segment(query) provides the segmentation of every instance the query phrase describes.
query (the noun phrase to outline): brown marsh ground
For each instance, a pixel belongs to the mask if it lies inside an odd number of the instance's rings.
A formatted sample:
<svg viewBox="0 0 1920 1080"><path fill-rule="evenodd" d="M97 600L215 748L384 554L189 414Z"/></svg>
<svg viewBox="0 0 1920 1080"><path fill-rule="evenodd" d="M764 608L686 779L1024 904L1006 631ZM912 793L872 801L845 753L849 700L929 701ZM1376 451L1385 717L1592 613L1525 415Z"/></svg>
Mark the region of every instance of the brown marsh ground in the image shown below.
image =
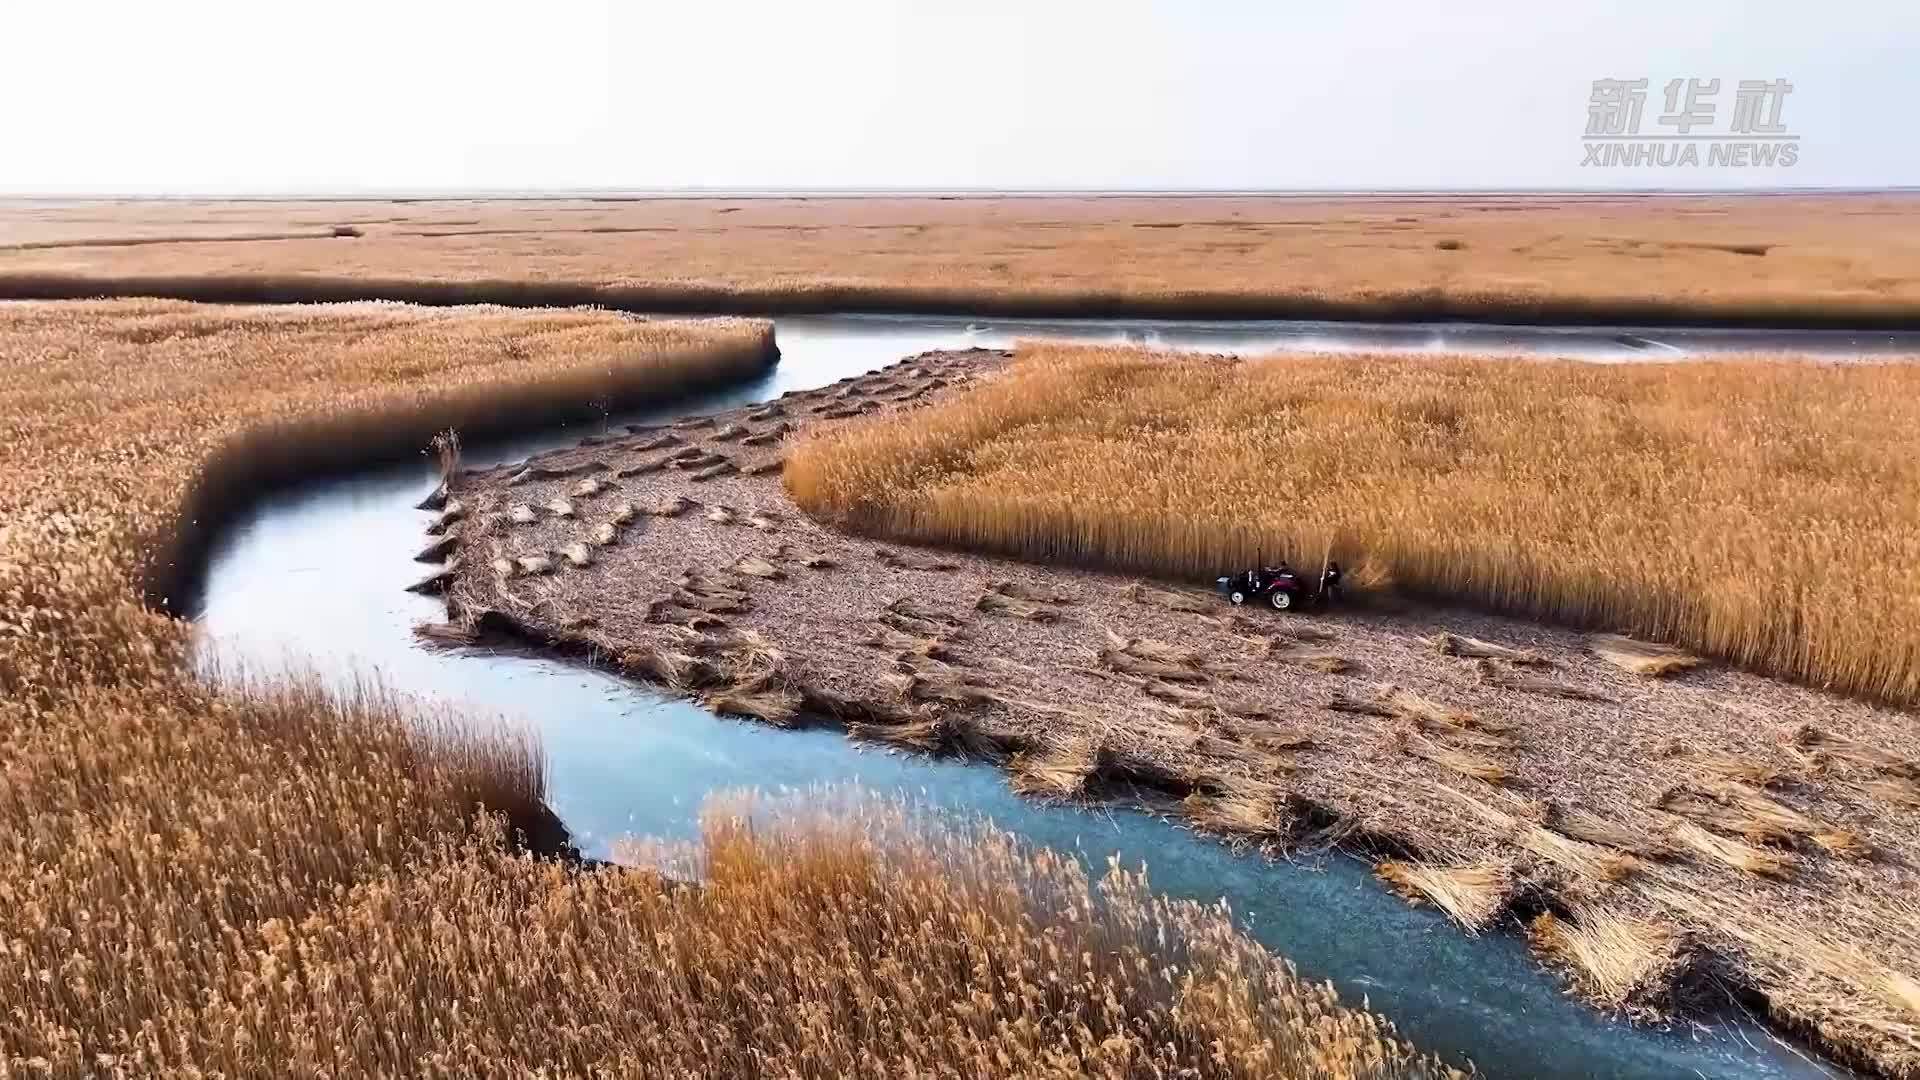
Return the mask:
<svg viewBox="0 0 1920 1080"><path fill-rule="evenodd" d="M1405 317L1607 322L1710 321L1851 326L1920 324L1920 197L1891 194L1812 196L1383 196L1379 197L693 198L457 201L223 202L167 201L0 202L0 294L17 296L164 293L198 299L392 299L601 304L633 309L773 312L859 308L990 314Z"/></svg>
<svg viewBox="0 0 1920 1080"><path fill-rule="evenodd" d="M1625 641L1460 611L1359 609L1317 617L1231 611L1211 593L1070 568L1028 545L1018 563L979 553L992 536L944 536L970 551L859 537L804 512L787 495L837 454L856 459L899 431L938 444L951 434L943 424L1020 379L1003 375L1004 353L935 353L774 403L629 433L453 480L460 511L422 557L459 556L452 576L425 570L447 594L451 622L422 632L458 644L501 629L691 693L715 709L780 725L828 722L881 745L997 762L1020 790L1041 798L1111 798L1159 809L1227 840L1277 851L1338 844L1380 857L1383 878L1474 930L1526 915L1538 950L1594 1002L1640 1015L1670 1012L1730 986L1765 993L1773 1020L1891 1076L1920 1075L1920 909L1915 908L1920 766L1908 752L1913 716ZM911 476L933 486L954 469L1009 476L1045 439L1027 445L986 443L913 458ZM1157 476L1192 456L1140 460L1108 497L1152 500ZM1065 427L1098 443L1104 417L1097 408ZM1044 502L1056 479L1042 468L1019 490ZM1088 557L1085 538L1064 530L1058 554ZM1573 454L1563 460L1569 479L1592 462ZM913 488L862 487L878 500ZM1082 397L1120 407L1137 397Z"/></svg>
<svg viewBox="0 0 1920 1080"><path fill-rule="evenodd" d="M704 877L702 888L669 887L656 872L595 871L522 853L549 826L539 748L521 736L401 705L376 689L336 696L308 684L210 686L194 674L189 627L153 609L175 595L208 528L263 486L418 451L443 427L473 432L553 422L752 376L770 362L770 326L754 321L643 322L591 311L420 310L391 305L215 309L170 301L0 305L0 807L0 1074L62 1077L466 1075L991 1076L1425 1077L1447 1075L1368 1013L1343 1007L1211 912L1154 901L1135 878L1113 873L1095 890L1075 866L992 835L916 831L885 810L828 822L800 815L743 827L741 806L718 806L681 866Z"/></svg>

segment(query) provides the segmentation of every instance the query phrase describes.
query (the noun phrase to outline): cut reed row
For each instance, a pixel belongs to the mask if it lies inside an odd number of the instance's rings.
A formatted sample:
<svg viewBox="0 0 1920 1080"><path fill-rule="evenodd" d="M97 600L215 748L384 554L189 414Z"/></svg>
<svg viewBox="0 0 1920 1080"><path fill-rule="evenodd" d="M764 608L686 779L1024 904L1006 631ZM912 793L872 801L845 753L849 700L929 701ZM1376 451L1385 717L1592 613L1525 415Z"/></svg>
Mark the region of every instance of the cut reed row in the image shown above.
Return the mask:
<svg viewBox="0 0 1920 1080"><path fill-rule="evenodd" d="M1920 699L1920 470L1920 368L1906 364L1830 366L1777 358L1633 365L1359 356L1223 361L1110 348L1031 346L1006 376L919 413L851 423L807 440L789 454L785 482L802 507L878 535L1188 578L1283 557L1308 566L1339 558L1356 588L1387 586L1500 612L1631 632L1785 677L1907 704Z"/></svg>

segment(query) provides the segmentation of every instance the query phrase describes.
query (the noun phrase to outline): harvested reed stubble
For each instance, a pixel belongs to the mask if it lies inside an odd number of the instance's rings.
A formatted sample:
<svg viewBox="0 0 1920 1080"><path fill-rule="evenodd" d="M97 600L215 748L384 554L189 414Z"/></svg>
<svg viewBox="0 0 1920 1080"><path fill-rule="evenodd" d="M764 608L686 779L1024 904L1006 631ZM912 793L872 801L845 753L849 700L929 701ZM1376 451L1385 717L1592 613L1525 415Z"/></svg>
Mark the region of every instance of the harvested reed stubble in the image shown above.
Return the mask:
<svg viewBox="0 0 1920 1080"><path fill-rule="evenodd" d="M958 629L966 624L966 618L928 606L910 597L900 597L890 602L886 607L886 611L902 617Z"/></svg>
<svg viewBox="0 0 1920 1080"><path fill-rule="evenodd" d="M579 542L573 542L562 547L559 552L569 564L577 568L583 568L591 565L593 561L593 551L587 544Z"/></svg>
<svg viewBox="0 0 1920 1080"><path fill-rule="evenodd" d="M814 553L801 556L797 561L805 568L818 570L831 569L838 566L838 562L832 558L823 554Z"/></svg>
<svg viewBox="0 0 1920 1080"><path fill-rule="evenodd" d="M454 647L469 646L475 643L479 636L477 630L469 624L437 621L416 623L413 628L413 635L425 644L440 647Z"/></svg>
<svg viewBox="0 0 1920 1080"><path fill-rule="evenodd" d="M958 570L960 565L949 560L925 557L910 553L905 554L884 548L875 550L874 557L882 565L895 569L929 572L948 572Z"/></svg>
<svg viewBox="0 0 1920 1080"><path fill-rule="evenodd" d="M452 528L426 545L413 557L413 561L425 563L441 562L455 550L460 540L460 529Z"/></svg>
<svg viewBox="0 0 1920 1080"><path fill-rule="evenodd" d="M749 429L737 423L730 423L711 434L710 438L715 441L729 442L741 439L751 433Z"/></svg>
<svg viewBox="0 0 1920 1080"><path fill-rule="evenodd" d="M595 475L582 480L569 490L571 497L578 499L587 499L596 497L609 489L610 485Z"/></svg>
<svg viewBox="0 0 1920 1080"><path fill-rule="evenodd" d="M1493 660L1499 660L1518 665L1544 665L1549 662L1544 656L1530 650L1517 649L1471 637L1443 631L1424 640L1438 652L1447 655Z"/></svg>
<svg viewBox="0 0 1920 1080"><path fill-rule="evenodd" d="M765 559L755 556L745 556L736 561L730 568L733 572L752 577L770 580L785 579L786 573Z"/></svg>
<svg viewBox="0 0 1920 1080"><path fill-rule="evenodd" d="M761 511L754 511L749 513L746 520L748 525L757 530L765 532L778 532L781 524L778 518Z"/></svg>
<svg viewBox="0 0 1920 1080"><path fill-rule="evenodd" d="M1346 657L1332 652L1301 648L1289 648L1280 650L1272 654L1274 659L1293 664L1326 674L1345 674L1354 670L1356 665Z"/></svg>
<svg viewBox="0 0 1920 1080"><path fill-rule="evenodd" d="M705 482L737 471L737 467L730 461L723 460L698 470L689 477L690 482Z"/></svg>
<svg viewBox="0 0 1920 1080"><path fill-rule="evenodd" d="M1617 667L1632 674L1644 677L1655 678L1690 670L1702 662L1699 657L1672 646L1638 640L1615 634L1602 634L1590 638L1590 649L1596 655Z"/></svg>
<svg viewBox="0 0 1920 1080"><path fill-rule="evenodd" d="M740 472L744 475L751 476L757 476L779 471L784 467L784 460L778 457L774 457L767 460L753 463L741 468Z"/></svg>
<svg viewBox="0 0 1920 1080"><path fill-rule="evenodd" d="M449 501L439 515L428 526L426 531L430 534L444 533L455 524L463 520L467 514L467 506L457 498Z"/></svg>
<svg viewBox="0 0 1920 1080"><path fill-rule="evenodd" d="M1063 589L1042 589L1019 582L1002 580L989 583L988 590L1003 596L1030 602L1060 605L1071 605L1075 599Z"/></svg>
<svg viewBox="0 0 1920 1080"><path fill-rule="evenodd" d="M617 479L624 479L664 470L669 463L665 457L657 457L644 460L616 469L613 474Z"/></svg>
<svg viewBox="0 0 1920 1080"><path fill-rule="evenodd" d="M1651 830L1631 826L1607 819L1580 808L1553 813L1551 822L1556 829L1579 840L1609 847L1648 860L1665 860L1673 858L1678 854L1671 842Z"/></svg>
<svg viewBox="0 0 1920 1080"><path fill-rule="evenodd" d="M1012 789L1018 794L1045 799L1076 799L1084 796L1098 763L1098 748L1090 739L1077 738L1047 745L1015 755L1009 765Z"/></svg>
<svg viewBox="0 0 1920 1080"><path fill-rule="evenodd" d="M1052 608L988 591L976 602L976 609L985 612L1029 621L1046 623L1059 621L1059 613Z"/></svg>
<svg viewBox="0 0 1920 1080"><path fill-rule="evenodd" d="M565 498L556 498L546 503L541 507L557 518L569 518L573 517L575 512L573 504Z"/></svg>
<svg viewBox="0 0 1920 1080"><path fill-rule="evenodd" d="M514 504L509 511L509 520L516 524L527 525L536 523L539 519L533 507L526 504Z"/></svg>
<svg viewBox="0 0 1920 1080"><path fill-rule="evenodd" d="M1131 653L1103 647L1098 654L1099 662L1105 667L1118 673L1174 682L1207 682L1212 679L1208 673L1177 664L1143 658Z"/></svg>
<svg viewBox="0 0 1920 1080"><path fill-rule="evenodd" d="M1125 595L1133 602L1179 612L1196 613L1206 613L1217 605L1192 593L1175 592L1163 589L1153 588L1135 582L1126 586Z"/></svg>
<svg viewBox="0 0 1920 1080"><path fill-rule="evenodd" d="M758 423L779 418L786 415L786 407L775 401L746 415L746 419L750 422Z"/></svg>
<svg viewBox="0 0 1920 1080"><path fill-rule="evenodd" d="M1793 876L1793 864L1789 859L1773 852L1760 849L1739 841L1715 835L1692 821L1679 819L1671 826L1668 835L1673 842L1695 855L1716 863L1746 872L1768 877L1785 879Z"/></svg>
<svg viewBox="0 0 1920 1080"><path fill-rule="evenodd" d="M514 561L519 573L524 576L542 575L550 572L553 568L553 563L550 557L544 554L517 557Z"/></svg>
<svg viewBox="0 0 1920 1080"><path fill-rule="evenodd" d="M684 496L677 494L662 500L637 508L640 513L658 517L676 517L690 509L697 504Z"/></svg>
<svg viewBox="0 0 1920 1080"><path fill-rule="evenodd" d="M1614 703L1616 699L1602 692L1588 689L1564 680L1552 679L1503 669L1491 660L1475 660L1476 677L1485 685L1497 688L1579 701Z"/></svg>
<svg viewBox="0 0 1920 1080"><path fill-rule="evenodd" d="M775 445L782 441L793 429L792 425L781 421L762 431L746 435L742 440L743 444L757 447Z"/></svg>
<svg viewBox="0 0 1920 1080"><path fill-rule="evenodd" d="M717 505L709 508L705 515L706 519L713 523L725 526L737 524L740 519L738 514L732 508L722 505Z"/></svg>
<svg viewBox="0 0 1920 1080"><path fill-rule="evenodd" d="M643 452L667 449L683 445L683 440L670 432L662 432L645 441L633 446L633 450Z"/></svg>
<svg viewBox="0 0 1920 1080"><path fill-rule="evenodd" d="M1375 870L1377 876L1402 897L1416 903L1430 903L1445 913L1470 934L1478 934L1505 908L1513 888L1512 868L1504 862L1488 862L1464 866L1442 866L1410 861L1388 860L1380 863Z"/></svg>
<svg viewBox="0 0 1920 1080"><path fill-rule="evenodd" d="M1457 748L1442 746L1413 731L1398 730L1392 733L1391 742L1400 752L1424 759L1458 774L1493 784L1505 784L1511 780L1510 770L1503 764Z"/></svg>
<svg viewBox="0 0 1920 1080"><path fill-rule="evenodd" d="M1583 903L1572 908L1570 921L1549 913L1538 914L1527 929L1532 950L1551 966L1567 974L1580 998L1604 1009L1625 1011L1656 1020L1673 1010L1676 981L1687 966L1683 938L1664 925L1601 904Z"/></svg>
<svg viewBox="0 0 1920 1080"><path fill-rule="evenodd" d="M406 587L406 591L424 595L438 595L445 592L457 575L462 562L457 556L440 568Z"/></svg>
<svg viewBox="0 0 1920 1080"><path fill-rule="evenodd" d="M603 522L595 526L589 538L589 542L597 546L610 546L617 541L619 534L619 528L611 522Z"/></svg>
<svg viewBox="0 0 1920 1080"><path fill-rule="evenodd" d="M1291 832L1293 823L1284 803L1268 789L1248 787L1215 795L1195 793L1182 800L1181 809L1186 819L1201 830L1233 839L1247 839L1285 836Z"/></svg>

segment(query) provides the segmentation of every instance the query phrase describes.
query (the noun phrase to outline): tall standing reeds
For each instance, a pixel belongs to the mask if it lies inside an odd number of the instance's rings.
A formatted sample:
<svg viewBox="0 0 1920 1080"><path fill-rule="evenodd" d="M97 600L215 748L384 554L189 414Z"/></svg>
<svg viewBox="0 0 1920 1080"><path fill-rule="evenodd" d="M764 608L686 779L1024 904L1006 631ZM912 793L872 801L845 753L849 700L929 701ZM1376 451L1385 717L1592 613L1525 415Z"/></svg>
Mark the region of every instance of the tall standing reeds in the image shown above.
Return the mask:
<svg viewBox="0 0 1920 1080"><path fill-rule="evenodd" d="M1781 358L1624 365L1378 356L1283 358L1238 362L1092 347L1027 347L1009 374L925 411L841 425L790 450L785 483L802 507L873 534L1190 579L1281 557L1313 569L1329 556L1344 563L1356 590L1374 583L1488 610L1633 633L1804 682L1906 704L1920 700L1920 367L1903 364L1826 365Z"/></svg>

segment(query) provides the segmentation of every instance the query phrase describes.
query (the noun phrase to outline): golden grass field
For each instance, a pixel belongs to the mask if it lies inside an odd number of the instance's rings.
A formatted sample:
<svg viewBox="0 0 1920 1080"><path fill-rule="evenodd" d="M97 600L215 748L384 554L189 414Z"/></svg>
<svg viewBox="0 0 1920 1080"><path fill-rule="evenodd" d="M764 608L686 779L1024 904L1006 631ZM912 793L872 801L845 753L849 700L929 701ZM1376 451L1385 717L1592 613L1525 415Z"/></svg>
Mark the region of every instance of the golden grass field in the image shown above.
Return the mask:
<svg viewBox="0 0 1920 1080"><path fill-rule="evenodd" d="M1442 1070L1236 934L1222 916L1157 903L1121 876L1098 909L1072 868L989 835L882 847L878 834L802 820L744 831L723 808L705 833L705 888L668 888L655 874L587 871L516 855L502 824L537 825L542 784L540 750L521 736L408 713L376 690L339 698L302 684L214 688L191 673L190 630L146 603L173 594L200 534L258 487L421 447L436 430L549 421L752 375L769 360L770 328L760 322L644 323L593 312L425 311L388 306L216 310L168 301L0 305L0 863L0 1072L58 1076L267 1076L639 1072L691 1075L1129 1075L1184 1067L1201 1076L1427 1076ZM1173 982L1158 973L1170 956L1185 956Z"/></svg>
<svg viewBox="0 0 1920 1080"><path fill-rule="evenodd" d="M0 295L174 294L194 299L293 300L377 298L446 302L598 303L647 310L730 310L756 314L846 308L1002 314L1534 319L1627 323L1720 321L1837 326L1920 325L1920 201L1909 195L1787 197L1647 196L845 198L282 202L0 201Z"/></svg>
<svg viewBox="0 0 1920 1080"><path fill-rule="evenodd" d="M785 476L799 505L881 535L1198 580L1282 556L1315 571L1329 553L1368 581L1478 608L1671 641L1764 673L1899 703L1920 703L1920 394L1920 370L1908 364L1828 365L1765 359L1640 365L1358 356L1219 363L1119 349L1029 347L1008 376L932 411L845 427L792 453Z"/></svg>

